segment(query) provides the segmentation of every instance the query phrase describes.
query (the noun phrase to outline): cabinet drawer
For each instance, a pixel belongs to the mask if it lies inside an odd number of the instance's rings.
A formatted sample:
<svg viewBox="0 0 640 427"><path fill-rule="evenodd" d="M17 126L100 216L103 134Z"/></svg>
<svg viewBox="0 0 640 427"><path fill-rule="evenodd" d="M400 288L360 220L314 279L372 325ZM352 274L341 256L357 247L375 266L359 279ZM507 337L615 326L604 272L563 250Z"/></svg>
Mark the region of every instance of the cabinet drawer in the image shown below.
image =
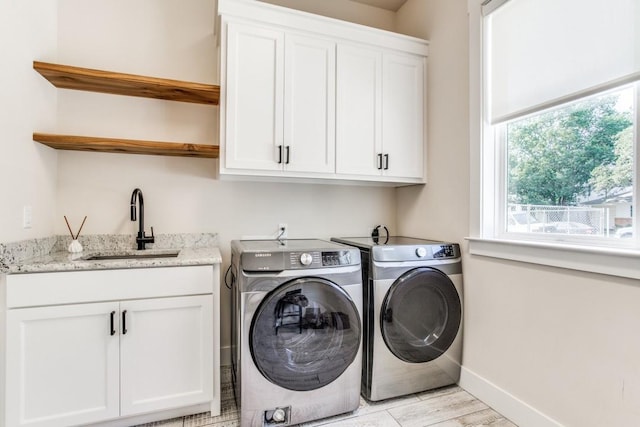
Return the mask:
<svg viewBox="0 0 640 427"><path fill-rule="evenodd" d="M217 271L217 266L198 266L148 268L40 273L7 275L6 280L6 296L8 308L118 300L202 294L214 292L214 271Z"/></svg>

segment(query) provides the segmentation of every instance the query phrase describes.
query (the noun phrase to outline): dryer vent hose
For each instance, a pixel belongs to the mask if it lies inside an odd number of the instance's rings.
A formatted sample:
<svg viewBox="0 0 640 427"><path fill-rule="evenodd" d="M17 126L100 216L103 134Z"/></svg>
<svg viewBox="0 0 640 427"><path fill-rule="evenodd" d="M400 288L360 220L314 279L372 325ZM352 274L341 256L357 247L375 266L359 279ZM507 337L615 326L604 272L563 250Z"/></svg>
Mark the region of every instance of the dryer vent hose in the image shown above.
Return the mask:
<svg viewBox="0 0 640 427"><path fill-rule="evenodd" d="M389 232L386 226L382 225L377 225L373 230L371 234L374 243L376 244L380 243L380 228L383 228L385 232L384 242L380 244L384 244L388 243L389 237Z"/></svg>

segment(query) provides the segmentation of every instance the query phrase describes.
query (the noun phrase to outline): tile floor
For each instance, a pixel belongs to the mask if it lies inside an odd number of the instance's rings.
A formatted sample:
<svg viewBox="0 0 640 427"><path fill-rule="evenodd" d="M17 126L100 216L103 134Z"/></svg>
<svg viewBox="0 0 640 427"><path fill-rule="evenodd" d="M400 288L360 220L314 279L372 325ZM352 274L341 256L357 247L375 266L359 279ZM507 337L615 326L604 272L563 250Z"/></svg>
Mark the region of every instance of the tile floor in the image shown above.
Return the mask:
<svg viewBox="0 0 640 427"><path fill-rule="evenodd" d="M379 402L369 402L361 398L360 407L354 412L303 424L304 427L330 426L351 427L469 427L489 426L494 427L517 427L517 426L458 386L451 386ZM160 426L165 427L239 427L239 416L234 399L229 367L223 367L221 381L221 415L213 418L207 413L192 415L143 425L138 427Z"/></svg>

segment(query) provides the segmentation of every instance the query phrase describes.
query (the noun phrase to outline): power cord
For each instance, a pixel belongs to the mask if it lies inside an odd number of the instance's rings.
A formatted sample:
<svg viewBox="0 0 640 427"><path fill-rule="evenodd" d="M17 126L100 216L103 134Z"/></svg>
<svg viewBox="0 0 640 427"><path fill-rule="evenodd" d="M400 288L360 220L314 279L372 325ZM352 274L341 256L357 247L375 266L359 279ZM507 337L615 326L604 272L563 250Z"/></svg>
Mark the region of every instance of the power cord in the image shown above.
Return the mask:
<svg viewBox="0 0 640 427"><path fill-rule="evenodd" d="M230 290L231 290L236 280L236 277L232 270L233 264L233 254L231 257L231 262L228 268L225 273L224 278L225 286ZM228 277L230 273L231 279L229 283Z"/></svg>
<svg viewBox="0 0 640 427"><path fill-rule="evenodd" d="M276 239L280 244L284 246L285 244L284 240L282 237L284 234L286 230L286 228L284 227L280 227L279 233Z"/></svg>

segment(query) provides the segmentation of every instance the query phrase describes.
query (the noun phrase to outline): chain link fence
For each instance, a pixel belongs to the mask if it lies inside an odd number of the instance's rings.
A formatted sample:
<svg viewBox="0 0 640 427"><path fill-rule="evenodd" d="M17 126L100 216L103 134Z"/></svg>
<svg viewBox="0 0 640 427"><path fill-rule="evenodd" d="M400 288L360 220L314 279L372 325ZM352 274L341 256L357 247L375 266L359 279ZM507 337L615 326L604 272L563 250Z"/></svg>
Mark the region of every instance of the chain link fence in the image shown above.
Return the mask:
<svg viewBox="0 0 640 427"><path fill-rule="evenodd" d="M561 234L577 234L609 237L609 213L608 209L576 206L523 205L519 204L509 204L508 209L508 232L541 232Z"/></svg>

